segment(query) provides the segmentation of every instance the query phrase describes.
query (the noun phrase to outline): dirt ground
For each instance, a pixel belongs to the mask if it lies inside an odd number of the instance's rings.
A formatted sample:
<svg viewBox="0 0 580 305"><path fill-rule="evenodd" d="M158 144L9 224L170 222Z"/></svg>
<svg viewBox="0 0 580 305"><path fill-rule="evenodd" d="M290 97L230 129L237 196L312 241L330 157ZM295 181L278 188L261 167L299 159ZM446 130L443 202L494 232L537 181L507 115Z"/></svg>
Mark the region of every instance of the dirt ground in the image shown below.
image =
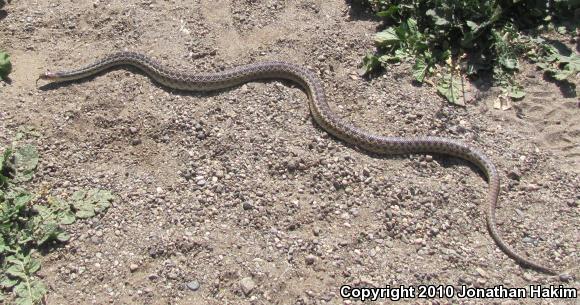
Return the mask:
<svg viewBox="0 0 580 305"><path fill-rule="evenodd" d="M374 49L372 38L379 23L364 12L352 11L344 0L255 0L29 1L14 0L0 17L0 46L11 54L14 67L10 83L0 83L0 143L7 146L21 125L38 129L43 137L28 140L38 146L43 161L31 187L49 189L52 195L66 195L84 187L100 187L114 191L119 197L104 215L68 226L72 241L44 256L40 274L49 287L48 304L346 304L339 294L341 284L378 287L421 284L526 287L530 284L580 286L577 278L567 282L520 267L499 250L487 232L484 219L487 183L474 166L454 158L421 155L384 157L369 154L334 139L312 121L307 108L307 95L295 85L283 82L257 82L214 93L183 93L156 86L147 76L127 70L115 70L86 81L43 90L35 86L36 75L45 70L77 67L112 52L125 49L148 54L173 67L194 71L211 71L264 60L286 60L307 66L321 76L334 111L362 128L386 135L440 135L462 140L484 150L501 172L502 190L498 210L498 227L509 244L528 257L579 276L580 128L578 99L574 92L564 92L525 62L521 79L529 94L507 112L492 108L499 90L483 89L466 108L450 106L428 86L414 86L406 66L398 66L369 81L356 74L363 56ZM577 304L578 300L492 300L498 304ZM452 301L413 299L399 303L444 304ZM457 304L490 304L489 300L453 300Z"/></svg>

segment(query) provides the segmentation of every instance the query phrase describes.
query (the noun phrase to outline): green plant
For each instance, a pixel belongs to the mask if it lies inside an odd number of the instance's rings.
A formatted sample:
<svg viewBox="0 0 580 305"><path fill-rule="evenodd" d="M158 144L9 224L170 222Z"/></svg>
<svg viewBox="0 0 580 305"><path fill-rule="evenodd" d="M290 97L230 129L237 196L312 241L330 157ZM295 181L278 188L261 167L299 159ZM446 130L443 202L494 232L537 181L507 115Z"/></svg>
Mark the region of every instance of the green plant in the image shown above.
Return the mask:
<svg viewBox="0 0 580 305"><path fill-rule="evenodd" d="M10 55L5 52L0 50L0 80L6 79L12 68L10 60ZM7 1L8 3L11 1L0 0L0 10L3 8ZM2 19L2 13L4 13L4 11L0 11L0 19Z"/></svg>
<svg viewBox="0 0 580 305"><path fill-rule="evenodd" d="M22 187L22 184L32 179L40 158L35 148L30 145L24 145L13 149L5 149L0 156L0 267L2 271L0 275L0 302L11 300L18 305L33 305L41 303L47 289L35 274L40 268L40 261L35 257L38 249L49 245L53 242L65 242L70 238L62 226L74 223L76 219L91 217L106 210L109 206L114 197L110 192L98 189L76 191L68 201L59 198L51 197L41 200L43 196L34 195Z"/></svg>
<svg viewBox="0 0 580 305"><path fill-rule="evenodd" d="M374 36L378 51L363 58L363 73L368 73L381 68L388 69L389 65L396 62L412 61L412 74L417 82L424 82L433 77L437 91L452 103L463 104L462 95L463 82L466 77L476 77L482 73L491 73L496 84L504 88L505 95L515 99L522 98L525 94L522 87L514 81L514 76L519 70L519 59L523 57L533 60L542 69L559 81L570 80L578 71L578 56L574 54L563 54L545 41L525 35L523 29L534 29L552 27L580 6L580 0L497 0L491 1L475 0L358 0L371 7L386 22L386 28ZM558 26L558 32L565 33L567 30L565 26ZM571 23L561 23L570 27Z"/></svg>
<svg viewBox="0 0 580 305"><path fill-rule="evenodd" d="M10 3L10 0L0 0L0 9L2 9L6 2Z"/></svg>
<svg viewBox="0 0 580 305"><path fill-rule="evenodd" d="M11 71L12 67L9 54L0 51L0 79L6 79L8 75Z"/></svg>

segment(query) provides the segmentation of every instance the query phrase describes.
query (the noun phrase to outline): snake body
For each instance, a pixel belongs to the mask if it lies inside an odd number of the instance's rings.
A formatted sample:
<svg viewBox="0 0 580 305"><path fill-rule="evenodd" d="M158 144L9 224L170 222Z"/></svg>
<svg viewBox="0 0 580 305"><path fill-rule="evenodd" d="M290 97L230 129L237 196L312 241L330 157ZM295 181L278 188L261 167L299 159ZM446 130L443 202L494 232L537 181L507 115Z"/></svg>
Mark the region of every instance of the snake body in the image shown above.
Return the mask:
<svg viewBox="0 0 580 305"><path fill-rule="evenodd" d="M483 172L488 180L489 188L487 195L486 220L488 231L500 249L519 264L555 276L557 272L519 254L503 240L497 229L495 212L500 188L500 181L497 169L489 158L481 150L456 140L440 137L392 137L373 134L352 125L336 115L329 106L322 83L318 76L309 70L299 65L281 61L263 62L240 66L214 73L200 74L193 74L176 71L168 68L148 57L138 53L128 52L119 52L105 57L91 64L78 69L58 72L46 72L39 78L56 82L68 81L89 77L115 66L129 65L140 69L157 82L171 88L190 91L208 91L228 88L251 81L269 79L287 79L303 87L308 96L310 112L317 123L328 132L339 139L357 146L370 152L387 155L402 154L432 153L454 156L471 162Z"/></svg>

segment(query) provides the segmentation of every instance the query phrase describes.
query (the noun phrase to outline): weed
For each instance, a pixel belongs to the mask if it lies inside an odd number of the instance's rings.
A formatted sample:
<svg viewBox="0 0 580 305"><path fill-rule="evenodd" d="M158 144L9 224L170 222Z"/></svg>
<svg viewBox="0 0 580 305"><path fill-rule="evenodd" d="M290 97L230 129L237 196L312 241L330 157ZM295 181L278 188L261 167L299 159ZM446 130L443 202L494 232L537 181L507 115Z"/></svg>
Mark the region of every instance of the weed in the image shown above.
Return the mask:
<svg viewBox="0 0 580 305"><path fill-rule="evenodd" d="M0 80L5 80L8 76L12 69L12 67L9 54L5 52L0 51Z"/></svg>
<svg viewBox="0 0 580 305"><path fill-rule="evenodd" d="M463 105L462 92L464 76L473 78L483 73L490 73L495 83L503 88L506 96L516 99L522 98L525 94L522 87L514 81L514 76L519 70L519 59L525 58L535 62L537 66L558 81L570 81L579 71L578 55L569 50L563 52L545 40L526 35L531 29L534 33L549 28L554 28L560 33L575 32L577 28L577 21L567 22L565 17L569 17L580 5L580 0L496 0L492 1L472 0L359 0L373 9L377 15L385 20L386 28L374 36L378 51L363 58L363 73L368 73L381 68L388 69L390 64L405 61L413 61L412 72L415 80L422 83L431 77L435 77L437 91L452 103Z"/></svg>
<svg viewBox="0 0 580 305"><path fill-rule="evenodd" d="M24 145L19 147L4 149L0 157L0 302L12 301L18 305L33 305L41 303L47 291L46 287L35 274L40 270L41 266L36 254L39 248L47 246L54 242L65 242L70 238L62 226L74 223L76 219L91 217L106 210L114 198L110 192L97 189L76 191L68 201L59 198L49 197L44 200L39 196L27 191L22 185L33 178L36 169L39 162L39 156L37 151L32 145Z"/></svg>

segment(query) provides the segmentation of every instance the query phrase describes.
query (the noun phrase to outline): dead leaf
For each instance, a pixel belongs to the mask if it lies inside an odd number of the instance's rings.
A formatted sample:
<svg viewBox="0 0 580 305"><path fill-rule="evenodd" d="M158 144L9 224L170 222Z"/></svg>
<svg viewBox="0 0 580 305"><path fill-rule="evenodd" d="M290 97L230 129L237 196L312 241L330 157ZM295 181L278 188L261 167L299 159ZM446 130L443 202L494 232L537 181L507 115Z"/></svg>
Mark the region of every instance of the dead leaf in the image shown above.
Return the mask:
<svg viewBox="0 0 580 305"><path fill-rule="evenodd" d="M507 110L512 108L512 103L510 98L503 94L502 94L498 96L498 97L494 102L494 107L495 109L499 109L503 111Z"/></svg>

